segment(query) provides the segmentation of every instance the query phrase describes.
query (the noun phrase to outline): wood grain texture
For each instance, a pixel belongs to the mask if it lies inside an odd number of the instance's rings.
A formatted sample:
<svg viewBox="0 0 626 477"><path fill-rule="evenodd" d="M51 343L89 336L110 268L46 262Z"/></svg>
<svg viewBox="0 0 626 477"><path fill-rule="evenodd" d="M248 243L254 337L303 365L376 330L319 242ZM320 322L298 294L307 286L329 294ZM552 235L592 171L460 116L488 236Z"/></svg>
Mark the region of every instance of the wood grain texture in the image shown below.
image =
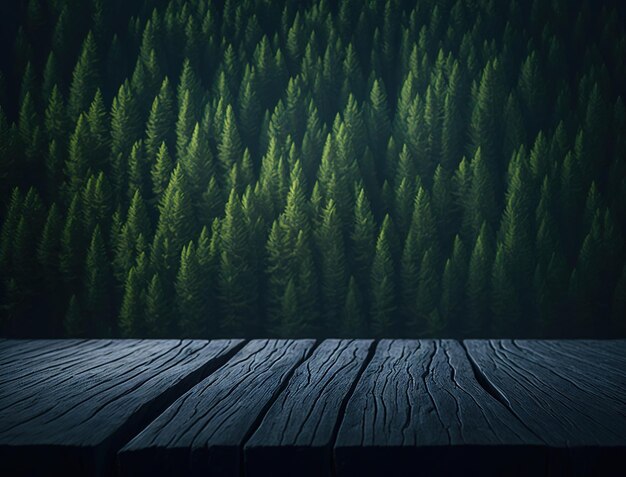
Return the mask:
<svg viewBox="0 0 626 477"><path fill-rule="evenodd" d="M245 464L247 476L290 476L298 468L298 476L318 476L331 475L332 445L336 428L349 393L364 366L373 340L344 340L330 339L323 342L304 363L297 368L287 386L270 408L259 427L245 445Z"/></svg>
<svg viewBox="0 0 626 477"><path fill-rule="evenodd" d="M463 348L456 341L408 340L383 340L378 344L374 356L361 377L347 406L334 449L338 475L406 475L414 472L416 461L424 475L444 475L457 471L499 474L521 474L538 470L544 465L545 456L540 446L540 441L530 432L499 402L483 389L475 379ZM498 452L493 452L493 446L498 446Z"/></svg>
<svg viewBox="0 0 626 477"><path fill-rule="evenodd" d="M306 357L314 347L315 340L253 340L220 369L198 384L177 400L161 415L118 453L121 475L152 475L156 473L172 475L203 475L238 476L242 470L242 446L253 430L256 422L262 417L294 370Z"/></svg>
<svg viewBox="0 0 626 477"><path fill-rule="evenodd" d="M610 471L613 465L622 465L623 454L626 450L626 383L625 370L626 342L499 340L480 341L469 340L464 343L477 370L502 398L510 409L537 435L553 448L550 454L551 472L583 475L596 474L612 475Z"/></svg>
<svg viewBox="0 0 626 477"><path fill-rule="evenodd" d="M139 430L177 396L224 361L243 343L239 340L204 341L200 340L92 340L73 343L46 341L18 342L0 349L0 362L4 363L0 380L0 457L11 475L40 475L62 471L94 475L111 473L115 452L128 437Z"/></svg>
<svg viewBox="0 0 626 477"><path fill-rule="evenodd" d="M246 345L240 340L0 340L0 453L3 475L113 475L116 469L123 475L359 475L531 475L623 475L623 456L626 450L626 341L492 340L382 340L375 345L367 340L325 340L316 349L314 340L254 340Z"/></svg>

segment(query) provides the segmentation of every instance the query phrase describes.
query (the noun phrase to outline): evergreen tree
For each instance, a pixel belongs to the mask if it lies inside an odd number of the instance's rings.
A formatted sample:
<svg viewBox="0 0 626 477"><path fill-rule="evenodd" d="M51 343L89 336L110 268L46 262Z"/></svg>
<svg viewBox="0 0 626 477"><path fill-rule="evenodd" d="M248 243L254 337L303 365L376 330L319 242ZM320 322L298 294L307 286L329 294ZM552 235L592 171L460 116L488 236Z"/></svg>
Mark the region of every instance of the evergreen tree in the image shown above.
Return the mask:
<svg viewBox="0 0 626 477"><path fill-rule="evenodd" d="M275 219L269 233L266 248L267 263L266 272L268 285L267 286L267 323L266 328L271 335L278 336L283 335L282 322L282 315L281 302L288 279L288 273L289 261L285 251L287 247L286 231L281 225L279 221Z"/></svg>
<svg viewBox="0 0 626 477"><path fill-rule="evenodd" d="M172 133L174 129L175 119L175 109L174 100L167 76L162 83L158 95L155 97L151 107L146 128L146 138L145 142L147 157L151 160L157 157L161 147L164 143L169 147L174 146L174 138Z"/></svg>
<svg viewBox="0 0 626 477"><path fill-rule="evenodd" d="M89 314L90 318L93 322L89 328L94 335L99 336L110 336L112 332L109 314L110 292L109 286L110 282L109 261L106 252L105 245L99 225L95 227L86 256L84 277L85 277L84 285L85 289L84 308L85 312Z"/></svg>
<svg viewBox="0 0 626 477"><path fill-rule="evenodd" d="M130 199L135 193L136 190L145 195L148 187L148 180L149 166L146 158L144 145L142 140L139 140L132 146L128 160L128 183L127 192Z"/></svg>
<svg viewBox="0 0 626 477"><path fill-rule="evenodd" d="M510 269L507 263L507 257L505 248L502 243L498 245L492 269L491 278L491 297L490 301L491 305L492 316L491 331L496 336L507 336L511 334L517 337L519 322L521 315L519 297L511 277Z"/></svg>
<svg viewBox="0 0 626 477"><path fill-rule="evenodd" d="M471 176L471 180L468 192L467 203L465 204L464 219L468 224L474 238L478 234L483 223L492 226L496 220L498 212L496 202L492 168L490 169L481 149L479 146L470 164Z"/></svg>
<svg viewBox="0 0 626 477"><path fill-rule="evenodd" d="M96 170L106 170L110 146L109 129L110 129L108 116L101 91L98 89L86 115L87 126L88 125L91 148L90 154L91 156L91 162Z"/></svg>
<svg viewBox="0 0 626 477"><path fill-rule="evenodd" d="M440 334L445 326L444 317L440 317L437 307L439 296L439 282L440 274L436 267L438 259L435 255L433 249L429 248L424 254L420 264L417 285L415 306L416 310L415 316L416 320L410 323L409 326L413 331L412 335L416 335L425 334L431 336Z"/></svg>
<svg viewBox="0 0 626 477"><path fill-rule="evenodd" d="M481 158L484 162L487 170L492 174L498 176L501 170L500 164L502 131L501 127L502 103L501 80L499 74L500 64L495 60L487 63L483 71L477 93L476 102L472 114L470 134L473 146L472 151L476 155L478 149L481 149Z"/></svg>
<svg viewBox="0 0 626 477"><path fill-rule="evenodd" d="M65 137L68 125L66 114L66 111L63 99L57 85L54 85L49 98L45 112L44 121L45 129L49 139L57 141L57 144L66 144L66 139Z"/></svg>
<svg viewBox="0 0 626 477"><path fill-rule="evenodd" d="M54 50L52 50L48 55L45 65L43 74L42 91L42 98L44 102L48 101L52 94L54 87L59 85L61 82L60 68Z"/></svg>
<svg viewBox="0 0 626 477"><path fill-rule="evenodd" d="M156 199L159 200L162 196L166 189L174 167L172 160L164 141L160 146L151 170L152 187L152 191Z"/></svg>
<svg viewBox="0 0 626 477"><path fill-rule="evenodd" d="M370 207L370 204L363 188L360 188L356 196L354 219L354 224L351 236L352 245L350 249L353 255L352 260L355 279L359 280L359 285L361 290L369 290L369 282L366 278L369 274L372 264L375 252L375 242L377 233L375 220Z"/></svg>
<svg viewBox="0 0 626 477"><path fill-rule="evenodd" d="M111 194L109 186L102 171L98 176L91 176L87 181L83 190L82 197L82 212L84 224L84 230L90 234L95 226L98 224L105 229L109 229L109 218L112 212L111 207Z"/></svg>
<svg viewBox="0 0 626 477"><path fill-rule="evenodd" d="M185 179L180 165L177 165L171 175L167 188L164 192L159 205L159 218L157 228L157 235L163 235L163 237L168 239L172 250L177 254L188 241L192 239L193 234L196 228L196 225L189 197L185 191L186 187Z"/></svg>
<svg viewBox="0 0 626 477"><path fill-rule="evenodd" d="M390 241L391 228L392 224L388 215L386 215L377 238L376 249L371 272L371 294L370 317L370 327L372 334L378 337L390 336L394 333L395 327L396 295L394 280L394 265L392 257Z"/></svg>
<svg viewBox="0 0 626 477"><path fill-rule="evenodd" d="M182 249L179 269L176 281L176 305L179 318L179 323L180 331L186 336L199 338L207 336L207 324L209 320L206 298L206 291L201 288L202 282L200 274L200 269L194 244L192 242Z"/></svg>
<svg viewBox="0 0 626 477"><path fill-rule="evenodd" d="M377 79L372 84L369 98L369 102L367 106L366 121L370 147L375 157L379 162L385 151L385 143L390 136L391 130L390 115L387 96L382 82Z"/></svg>
<svg viewBox="0 0 626 477"><path fill-rule="evenodd" d="M254 318L257 310L257 283L255 273L249 260L251 253L249 231L244 218L241 202L235 191L231 191L225 210L225 216L221 226L219 280L218 284L222 322L222 331L229 336L244 336L253 335L255 330Z"/></svg>
<svg viewBox="0 0 626 477"><path fill-rule="evenodd" d="M84 316L80 308L76 295L72 295L69 302L63 323L66 335L72 337L84 337L87 335L85 329L86 325Z"/></svg>
<svg viewBox="0 0 626 477"><path fill-rule="evenodd" d="M340 314L345 301L347 279L345 249L341 226L334 202L331 198L323 210L322 223L318 235L319 252L321 259L320 275L321 283L321 291L324 314L323 321L327 330L332 334L332 330L336 329L340 320Z"/></svg>
<svg viewBox="0 0 626 477"><path fill-rule="evenodd" d="M22 214L23 200L22 194L19 188L15 187L12 192L9 200L4 222L3 222L0 234L0 271L4 278L7 271L11 265L13 249L14 244L13 239L17 226Z"/></svg>
<svg viewBox="0 0 626 477"><path fill-rule="evenodd" d="M319 311L318 278L315 269L310 240L302 229L296 240L293 258L294 279L290 279L285 290L284 297L288 297L291 293L288 289L290 285L295 285L295 294L297 302L297 314L290 320L284 312L284 307L282 316L283 322L281 335L285 336L306 337L319 335L321 331Z"/></svg>
<svg viewBox="0 0 626 477"><path fill-rule="evenodd" d="M197 123L197 119L192 102L191 96L189 91L185 90L181 99L179 96L179 102L178 115L175 128L176 132L176 157L179 159L184 156L191 136L194 128Z"/></svg>
<svg viewBox="0 0 626 477"><path fill-rule="evenodd" d="M81 53L73 72L68 104L68 115L72 121L76 121L81 113L86 112L93 97L96 91L99 78L98 55L95 39L90 31L83 42Z"/></svg>
<svg viewBox="0 0 626 477"><path fill-rule="evenodd" d="M172 336L176 333L176 329L170 304L167 298L158 273L155 273L149 283L146 291L145 302L145 314L147 333L148 336L157 337L163 337Z"/></svg>
<svg viewBox="0 0 626 477"><path fill-rule="evenodd" d="M468 266L468 259L465 247L459 236L455 237L451 255L444 264L441 283L440 314L447 322L449 333L456 335L461 332L463 325L465 305L464 294L464 288L467 280Z"/></svg>
<svg viewBox="0 0 626 477"><path fill-rule="evenodd" d="M229 171L235 163L239 163L242 157L243 149L234 115L233 108L229 105L226 110L226 114L222 134L218 146L218 159L222 167L222 171Z"/></svg>
<svg viewBox="0 0 626 477"><path fill-rule="evenodd" d="M445 169L450 172L454 171L464 154L464 148L467 141L466 134L467 134L464 123L464 107L465 93L463 80L458 62L455 62L450 76L448 85L443 104L442 137L442 164Z"/></svg>
<svg viewBox="0 0 626 477"><path fill-rule="evenodd" d="M111 155L113 174L113 182L118 196L122 194L127 183L128 169L126 159L139 136L139 121L135 102L127 82L120 86L117 96L113 100L111 111Z"/></svg>
<svg viewBox="0 0 626 477"><path fill-rule="evenodd" d="M57 278L59 271L59 261L61 238L63 227L63 221L57 205L54 202L49 208L46 220L37 249L37 259L39 264L42 268L42 272L47 290L51 291L58 289L58 282ZM54 293L49 293L49 297L53 299L56 298Z"/></svg>
<svg viewBox="0 0 626 477"><path fill-rule="evenodd" d="M469 263L468 277L466 287L466 291L468 318L467 322L464 326L463 334L466 336L476 336L485 326L489 321L488 307L489 303L490 281L492 261L492 252L489 234L487 225L483 224L476 239Z"/></svg>
<svg viewBox="0 0 626 477"><path fill-rule="evenodd" d="M362 300L358 290L356 280L351 276L348 283L347 292L345 301L342 312L343 320L343 325L340 329L341 336L352 337L360 337L366 335L366 326L363 306L362 305Z"/></svg>
<svg viewBox="0 0 626 477"><path fill-rule="evenodd" d="M69 153L65 168L68 184L67 192L72 195L80 190L85 180L91 175L92 169L89 159L92 145L90 139L90 133L85 115L81 115L78 119L74 132L70 138Z"/></svg>
<svg viewBox="0 0 626 477"><path fill-rule="evenodd" d="M203 95L200 82L191 64L192 63L187 57L183 62L182 68L177 89L177 97L179 109L185 101L185 96L189 91L189 103L192 110L192 114L197 118L203 102Z"/></svg>
<svg viewBox="0 0 626 477"><path fill-rule="evenodd" d="M259 119L262 115L262 110L261 101L258 95L256 71L254 67L250 68L246 67L239 95L239 115L241 122L241 132L246 145L253 151L257 151L257 145L259 138L260 128Z"/></svg>
<svg viewBox="0 0 626 477"><path fill-rule="evenodd" d="M74 194L68 210L66 216L61 239L61 249L59 259L61 275L68 290L75 290L77 285L80 281L82 274L83 252L84 248L83 243L83 231L82 226L83 222L81 214L81 203L79 194Z"/></svg>
<svg viewBox="0 0 626 477"><path fill-rule="evenodd" d="M122 336L127 337L140 337L145 335L146 331L144 320L145 305L145 301L141 272L134 266L129 269L124 288L124 293L120 309L119 326Z"/></svg>
<svg viewBox="0 0 626 477"><path fill-rule="evenodd" d="M201 196L214 173L214 166L208 141L198 124L196 124L187 148L186 154L179 158L179 163L186 178L186 182L189 187L189 192L193 202L198 203Z"/></svg>

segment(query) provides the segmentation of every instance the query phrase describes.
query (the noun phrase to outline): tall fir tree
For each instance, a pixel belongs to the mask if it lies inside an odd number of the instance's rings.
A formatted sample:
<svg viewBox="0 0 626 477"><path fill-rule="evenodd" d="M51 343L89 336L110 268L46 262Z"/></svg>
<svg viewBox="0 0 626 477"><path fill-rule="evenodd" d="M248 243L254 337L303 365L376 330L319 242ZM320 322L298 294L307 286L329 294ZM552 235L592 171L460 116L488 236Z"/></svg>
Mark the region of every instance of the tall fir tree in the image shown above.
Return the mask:
<svg viewBox="0 0 626 477"><path fill-rule="evenodd" d="M377 238L375 254L370 275L371 285L370 324L370 328L373 335L379 337L391 336L395 333L396 291L394 280L394 268L390 240L392 223L388 215L386 215Z"/></svg>
<svg viewBox="0 0 626 477"><path fill-rule="evenodd" d="M71 120L76 121L81 113L86 112L93 97L96 91L99 77L98 53L95 39L93 34L89 32L83 43L81 52L77 63L73 71L68 103L68 113Z"/></svg>
<svg viewBox="0 0 626 477"><path fill-rule="evenodd" d="M195 247L192 241L182 249L179 268L176 283L176 308L178 316L180 332L186 336L198 338L203 338L207 336L208 332L209 312L206 297L206 291L202 289L202 284L201 271Z"/></svg>
<svg viewBox="0 0 626 477"><path fill-rule="evenodd" d="M252 269L249 259L251 254L249 230L244 217L240 198L233 189L226 205L225 215L221 226L219 279L218 284L222 322L222 330L226 335L235 336L249 336L255 333L255 319L258 303L256 271Z"/></svg>
<svg viewBox="0 0 626 477"><path fill-rule="evenodd" d="M490 322L489 307L490 280L493 257L492 246L487 224L485 223L481 228L474 245L472 253L470 257L466 290L467 309L468 313L467 322L463 327L462 335L470 337L478 336L480 332L486 328Z"/></svg>
<svg viewBox="0 0 626 477"><path fill-rule="evenodd" d="M154 99L149 113L145 136L146 152L148 157L152 162L157 155L163 143L172 148L174 144L174 139L173 134L175 122L175 104L168 78L166 77L162 83L158 94Z"/></svg>
<svg viewBox="0 0 626 477"><path fill-rule="evenodd" d="M107 256L104 239L98 225L93 232L90 244L86 254L84 275L85 279L84 286L85 291L84 300L84 310L89 315L91 322L89 328L92 335L99 336L111 336L114 331L110 315L111 311L109 306L110 300L110 281L109 260Z"/></svg>
<svg viewBox="0 0 626 477"><path fill-rule="evenodd" d="M341 224L334 202L331 198L323 210L322 223L318 235L319 254L321 259L320 275L321 285L322 304L324 312L323 320L325 328L330 335L340 322L340 315L345 299L348 278L346 267L345 247Z"/></svg>

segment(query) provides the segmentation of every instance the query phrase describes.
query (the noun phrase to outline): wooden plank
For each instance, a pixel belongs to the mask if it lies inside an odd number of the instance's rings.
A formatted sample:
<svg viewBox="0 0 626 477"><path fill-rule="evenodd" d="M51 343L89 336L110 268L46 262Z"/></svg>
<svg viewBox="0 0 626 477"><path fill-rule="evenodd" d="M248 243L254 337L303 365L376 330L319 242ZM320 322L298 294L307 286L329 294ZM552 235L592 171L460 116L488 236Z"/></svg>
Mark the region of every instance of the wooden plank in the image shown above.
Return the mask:
<svg viewBox="0 0 626 477"><path fill-rule="evenodd" d="M621 340L609 341L567 340L535 340L529 342L536 346L549 349L551 353L557 353L565 357L573 359L578 364L594 367L604 373L609 373L623 378L626 374L626 341ZM516 340L515 343L522 343L522 341Z"/></svg>
<svg viewBox="0 0 626 477"><path fill-rule="evenodd" d="M78 346L74 356L63 356L47 366L44 342L37 342L37 355L32 355L31 372L21 372L17 378L0 381L0 458L3 463L3 470L9 469L9 475L40 475L63 472L68 474L101 475L112 473L115 460L115 451L178 396L229 358L242 344L242 340L219 340L210 342L202 340L120 340L112 342L93 340L86 346ZM51 349L59 350L54 344Z"/></svg>
<svg viewBox="0 0 626 477"><path fill-rule="evenodd" d="M500 340L478 341L469 339L465 344L477 370L494 390L501 395L513 412L531 429L551 446L549 466L551 472L584 475L596 474L600 475L610 471L613 465L621 465L626 445L626 383L622 372L611 364L622 362L626 345L613 342L607 346L602 342L548 342Z"/></svg>
<svg viewBox="0 0 626 477"><path fill-rule="evenodd" d="M561 343L552 341L548 342L533 340L515 340L511 342L515 353L521 353L539 362L540 366L558 369L565 376L586 392L595 395L600 391L604 399L614 402L611 408L616 410L621 416L626 416L626 360L623 355L626 351L626 346L621 350L622 356L614 355L613 359L607 359L600 356L602 344L594 348L599 351L591 353L583 351L571 352ZM604 379L597 379L600 375ZM508 347L506 342L504 346Z"/></svg>
<svg viewBox="0 0 626 477"><path fill-rule="evenodd" d="M337 475L413 475L417 469L425 475L485 474L496 475L532 474L544 468L545 458L540 441L499 402L483 389L475 379L465 352L459 343L454 341L410 340L384 340L379 343L372 359L360 379L347 405L334 448Z"/></svg>
<svg viewBox="0 0 626 477"><path fill-rule="evenodd" d="M0 365L0 384L5 384L4 389L9 388L9 383L20 381L31 375L43 378L47 377L46 370L50 373L61 373L75 365L85 362L89 363L93 356L100 359L123 348L128 350L132 348L130 341L122 340L91 340L87 341L66 340L70 342L61 344L53 342L48 343L38 342L36 348L14 355L13 348L0 351L0 359L5 359Z"/></svg>
<svg viewBox="0 0 626 477"><path fill-rule="evenodd" d="M158 474L239 476L242 469L242 447L258 420L273 401L294 370L313 348L314 340L253 340L220 369L198 384L177 400L162 414L118 453L121 475L153 475Z"/></svg>
<svg viewBox="0 0 626 477"><path fill-rule="evenodd" d="M32 360L32 358L54 352L60 352L64 350L67 352L72 348L92 342L87 340L70 339L58 340L11 340L5 340L0 349L0 365L4 367L7 364L15 364L19 362L27 362Z"/></svg>
<svg viewBox="0 0 626 477"><path fill-rule="evenodd" d="M14 410L30 406L39 399L38 391L43 387L47 389L57 389L57 397L70 396L77 391L66 384L74 375L99 374L114 366L117 361L128 362L130 358L135 356L139 359L150 360L153 353L161 353L163 349L163 343L137 340L91 340L86 343L78 346L74 349L65 350L59 355L53 352L39 355L30 360L20 360L16 363L6 366L10 374L1 376L0 397L0 409L12 405ZM19 387L20 394L13 393L13 387ZM136 367L141 362L135 362L130 369Z"/></svg>
<svg viewBox="0 0 626 477"><path fill-rule="evenodd" d="M333 339L324 341L305 362L298 367L286 388L272 405L259 427L244 446L246 476L291 476L297 468L298 476L322 476L331 474L332 445L338 422L348 396L364 365L373 340L341 340Z"/></svg>

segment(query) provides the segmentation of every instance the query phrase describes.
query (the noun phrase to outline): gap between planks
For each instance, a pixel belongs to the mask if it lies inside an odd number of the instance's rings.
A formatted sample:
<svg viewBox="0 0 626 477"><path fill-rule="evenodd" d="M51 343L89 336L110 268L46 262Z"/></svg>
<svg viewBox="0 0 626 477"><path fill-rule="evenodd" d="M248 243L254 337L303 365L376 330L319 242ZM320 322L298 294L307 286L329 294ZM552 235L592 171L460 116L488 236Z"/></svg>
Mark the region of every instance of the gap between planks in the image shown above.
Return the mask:
<svg viewBox="0 0 626 477"><path fill-rule="evenodd" d="M245 477L245 458L244 451L245 445L260 426L265 416L273 404L287 387L297 369L311 357L311 356L324 340L322 339L316 339L313 345L305 354L300 361L296 363L286 375L286 377L279 387L275 391L265 405L261 410L248 431L245 435L239 448L239 468L241 477Z"/></svg>
<svg viewBox="0 0 626 477"><path fill-rule="evenodd" d="M524 421L515 411L512 407L509 401L501 390L496 387L481 370L469 352L466 346L465 340L457 340L463 350L473 372L475 380L486 392L503 405L516 420L530 433L541 442L545 444L545 440L530 427Z"/></svg>
<svg viewBox="0 0 626 477"><path fill-rule="evenodd" d="M114 449L114 459L116 459L117 452L121 449L140 433L172 404L196 385L218 370L231 360L250 340L242 339L227 352L220 356L206 363L199 369L195 372L190 374L182 381L175 386L165 390L157 399L163 399L162 403L155 403L148 413L142 418L140 422L135 423L132 430L128 429L120 430L121 435L123 431L124 436L120 435ZM132 421L134 416L130 417L129 422ZM207 344L211 342L209 339Z"/></svg>
<svg viewBox="0 0 626 477"><path fill-rule="evenodd" d="M330 341L327 339L319 339L315 344L307 355L297 364L292 369L284 383L267 404L257 418L254 424L246 435L242 442L240 449L240 476L244 477L248 474L246 462L246 448L252 437L259 429L263 421L272 407L281 396L288 388L296 372L310 360L323 343ZM354 378L351 384L342 399L337 414L337 418L334 424L328 447L330 464L328 470L328 475L333 476L337 475L333 449L339 430L345 416L345 411L349 401L353 394L365 370L374 356L376 349L379 340L370 339L364 341L370 341L365 356L361 362ZM344 341L349 343L362 340L349 338L342 338L336 340Z"/></svg>
<svg viewBox="0 0 626 477"><path fill-rule="evenodd" d="M357 374L340 407L339 414L333 433L331 440L331 466L330 473L331 477L336 477L338 473L337 470L337 466L334 449L338 433L345 416L345 412L349 401L353 394L363 374L374 357L378 344L380 340L373 340L369 347L368 352Z"/></svg>

